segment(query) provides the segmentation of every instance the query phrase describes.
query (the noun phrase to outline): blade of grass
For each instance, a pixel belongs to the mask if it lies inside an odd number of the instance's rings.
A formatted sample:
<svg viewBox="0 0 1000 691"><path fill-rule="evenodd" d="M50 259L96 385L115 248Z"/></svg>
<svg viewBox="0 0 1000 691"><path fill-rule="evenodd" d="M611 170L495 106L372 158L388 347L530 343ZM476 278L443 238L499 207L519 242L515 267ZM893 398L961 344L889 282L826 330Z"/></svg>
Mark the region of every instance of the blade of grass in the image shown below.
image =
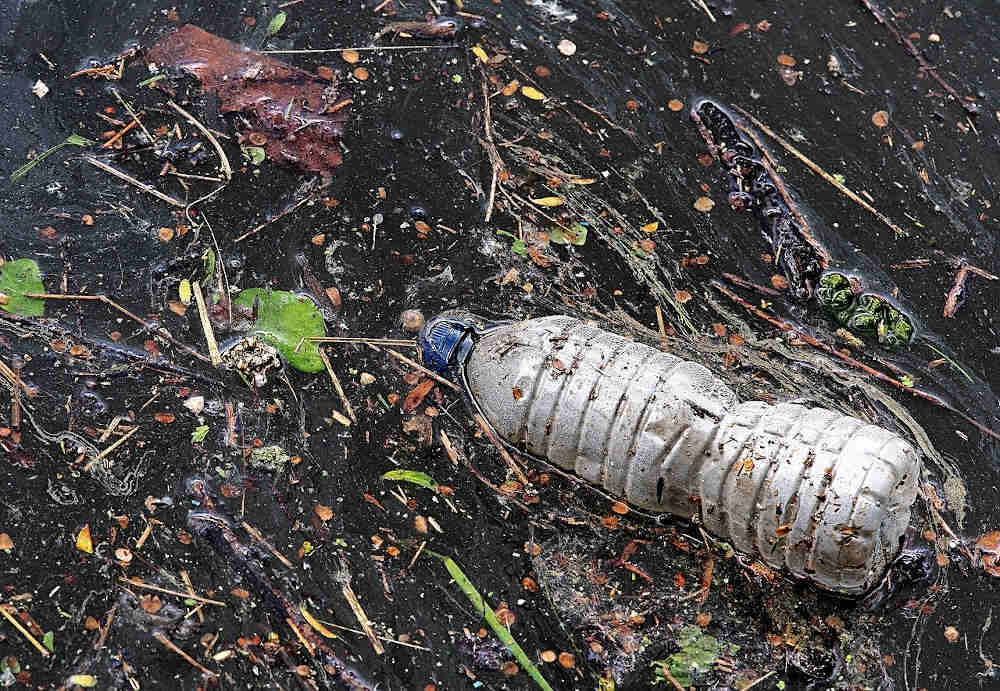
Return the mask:
<svg viewBox="0 0 1000 691"><path fill-rule="evenodd" d="M472 604L475 610L482 613L485 620L496 635L511 652L528 674L543 691L552 691L552 688L503 624L498 619L494 611L484 600L478 591L453 559L444 555L426 549L425 552L443 561L449 573Z"/></svg>
<svg viewBox="0 0 1000 691"><path fill-rule="evenodd" d="M39 163L47 157L62 148L69 145L73 145L82 147L97 144L95 142L75 134L71 134L62 142L50 148L37 156L10 174L10 181L15 182L26 174Z"/></svg>

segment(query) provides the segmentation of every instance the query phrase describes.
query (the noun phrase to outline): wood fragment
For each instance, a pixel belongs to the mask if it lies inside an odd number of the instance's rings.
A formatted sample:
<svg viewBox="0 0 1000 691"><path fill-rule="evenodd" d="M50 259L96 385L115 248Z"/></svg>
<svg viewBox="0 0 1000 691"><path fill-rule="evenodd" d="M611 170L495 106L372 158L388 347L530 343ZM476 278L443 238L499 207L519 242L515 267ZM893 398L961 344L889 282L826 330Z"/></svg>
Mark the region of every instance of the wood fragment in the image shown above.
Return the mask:
<svg viewBox="0 0 1000 691"><path fill-rule="evenodd" d="M185 208L187 205L183 202L169 195L158 190L152 185L142 182L128 174L104 162L89 156L83 156L83 160L92 165L116 177L161 200L176 207Z"/></svg>
<svg viewBox="0 0 1000 691"><path fill-rule="evenodd" d="M717 21L704 0L696 0L697 5L702 9L713 23Z"/></svg>
<svg viewBox="0 0 1000 691"><path fill-rule="evenodd" d="M111 149L117 141L136 126L140 123L137 119L133 119L130 123L126 125L113 136L105 142L101 147L103 149Z"/></svg>
<svg viewBox="0 0 1000 691"><path fill-rule="evenodd" d="M772 138L814 172L850 199L855 202L874 215L892 230L899 237L906 237L908 233L886 216L840 182L773 130L739 106L733 105L732 107L744 116L756 127Z"/></svg>
<svg viewBox="0 0 1000 691"><path fill-rule="evenodd" d="M222 172L226 182L230 181L232 177L232 169L227 156L223 148L211 131L187 111L172 101L168 101L168 104L191 124L195 127L207 138L214 148L219 159Z"/></svg>
<svg viewBox="0 0 1000 691"><path fill-rule="evenodd" d="M228 605L224 602L214 600L197 595L168 589L123 577L120 581L139 588L150 590L179 597L183 599L191 599L196 601L223 607Z"/></svg>
<svg viewBox="0 0 1000 691"><path fill-rule="evenodd" d="M364 611L353 590L349 582L345 582L342 587L342 592L365 634L369 639L376 654L380 655L384 654L385 649L381 642L375 633L371 623Z"/></svg>
<svg viewBox="0 0 1000 691"><path fill-rule="evenodd" d="M211 364L217 368L222 362L221 356L212 325L209 319L206 305L199 281L192 282L192 292L194 293L205 338L208 346Z"/></svg>
<svg viewBox="0 0 1000 691"><path fill-rule="evenodd" d="M790 324L764 311L735 294L728 287L713 279L710 284L730 299L762 319L782 330L795 335L809 345L841 360L875 378L919 398L930 402L956 415L986 435L1000 440L1000 434L955 408L945 401L930 393L914 387L905 385L900 381L849 356L797 329Z"/></svg>
<svg viewBox="0 0 1000 691"><path fill-rule="evenodd" d="M135 545L135 551L141 550L145 543L151 534L152 530L152 522L147 522L146 526L143 532L140 536Z"/></svg>
<svg viewBox="0 0 1000 691"><path fill-rule="evenodd" d="M527 486L531 484L523 471L510 454L501 441L495 432L482 415L477 413L475 419L478 425L484 434L498 451L507 465L517 476L522 485Z"/></svg>
<svg viewBox="0 0 1000 691"><path fill-rule="evenodd" d="M285 621L296 635L300 642L306 649L310 656L315 656L315 647L312 642L307 639L291 617L286 617Z"/></svg>
<svg viewBox="0 0 1000 691"><path fill-rule="evenodd" d="M186 570L180 570L179 573L187 591L191 595L196 595L190 576ZM194 610L198 617L200 622L204 622L205 620L202 610L203 603Z"/></svg>
<svg viewBox="0 0 1000 691"><path fill-rule="evenodd" d="M777 673L774 669L765 674L755 680L748 685L743 687L743 691L747 691L753 687L758 685L772 676Z"/></svg>
<svg viewBox="0 0 1000 691"><path fill-rule="evenodd" d="M40 653L44 657L49 657L51 653L11 614L15 610L13 606L5 603L0 605L0 614L10 622L12 626L28 640Z"/></svg>
<svg viewBox="0 0 1000 691"><path fill-rule="evenodd" d="M100 452L84 466L84 471L90 472L95 465L117 449L135 434L139 429L137 425L102 451Z"/></svg>
<svg viewBox="0 0 1000 691"><path fill-rule="evenodd" d="M658 326L658 328L661 338L665 340L667 339L663 315L659 304L655 305L655 310Z"/></svg>
<svg viewBox="0 0 1000 691"><path fill-rule="evenodd" d="M152 635L157 640L166 647L180 656L193 666L204 674L211 677L217 677L218 674L208 669L175 644L160 630L155 630Z"/></svg>
<svg viewBox="0 0 1000 691"><path fill-rule="evenodd" d="M358 421L353 408L343 388L339 379L334 370L327 354L323 347L317 348L325 368L351 422L357 424Z"/></svg>
<svg viewBox="0 0 1000 691"><path fill-rule="evenodd" d="M744 288L751 289L759 293L770 296L781 297L781 292L769 287L758 284L731 273L723 272L722 275L726 280L733 284Z"/></svg>
<svg viewBox="0 0 1000 691"><path fill-rule="evenodd" d="M244 520L241 525L252 537L263 545L284 565L288 568L294 568L294 564L289 560L268 541L259 530Z"/></svg>
<svg viewBox="0 0 1000 691"><path fill-rule="evenodd" d="M108 635L118 607L117 602L108 613L104 625L101 629L100 635L95 643L94 648L96 650L103 648Z"/></svg>
<svg viewBox="0 0 1000 691"><path fill-rule="evenodd" d="M954 284L947 294L943 310L943 316L947 318L953 318L957 310L960 305L959 301L962 297L965 291L965 285L968 275L972 273L989 280L1000 280L1000 278L979 268L963 262L960 265L956 273Z"/></svg>

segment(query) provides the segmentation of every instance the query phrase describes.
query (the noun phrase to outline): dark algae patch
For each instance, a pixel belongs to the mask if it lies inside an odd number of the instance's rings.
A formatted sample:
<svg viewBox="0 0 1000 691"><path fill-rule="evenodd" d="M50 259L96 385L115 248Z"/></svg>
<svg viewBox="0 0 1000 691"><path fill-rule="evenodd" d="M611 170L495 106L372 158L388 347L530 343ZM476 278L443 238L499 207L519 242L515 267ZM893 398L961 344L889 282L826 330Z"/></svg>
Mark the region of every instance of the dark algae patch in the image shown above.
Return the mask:
<svg viewBox="0 0 1000 691"><path fill-rule="evenodd" d="M0 684L10 688L193 689L199 688L564 689L729 688L946 689L996 685L998 413L997 248L999 18L983 3L634 2L533 1L401 3L132 3L12 2L0 9L0 211L0 540L0 655ZM432 316L458 307L494 320L567 314L707 366L745 401L799 402L861 417L905 437L922 455L920 494L894 577L861 601L836 598L770 569L682 520L658 519L488 439L451 386L416 366L415 332Z"/></svg>

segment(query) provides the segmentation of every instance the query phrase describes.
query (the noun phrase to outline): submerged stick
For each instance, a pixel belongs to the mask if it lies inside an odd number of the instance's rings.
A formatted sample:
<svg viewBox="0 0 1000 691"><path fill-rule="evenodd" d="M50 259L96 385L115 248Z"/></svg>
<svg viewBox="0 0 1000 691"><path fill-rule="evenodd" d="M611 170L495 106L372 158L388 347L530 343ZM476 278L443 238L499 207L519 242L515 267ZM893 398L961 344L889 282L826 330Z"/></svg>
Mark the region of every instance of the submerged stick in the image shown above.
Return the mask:
<svg viewBox="0 0 1000 691"><path fill-rule="evenodd" d="M900 381L849 356L797 329L790 324L772 315L768 314L756 306L743 299L718 281L712 280L710 284L730 299L754 314L782 330L795 335L810 345L829 354L874 377L914 396L930 402L955 414L985 434L999 440L1000 434L955 408L943 400L928 392L904 384Z"/></svg>
<svg viewBox="0 0 1000 691"><path fill-rule="evenodd" d="M217 367L221 364L222 360L217 341L215 337L214 330L208 316L206 305L199 281L192 282L192 290L195 296L201 323L209 351L211 363L213 366Z"/></svg>
<svg viewBox="0 0 1000 691"><path fill-rule="evenodd" d="M84 470L89 471L101 460L106 457L127 441L132 436L138 431L139 427L135 426L129 431L98 454L90 461L85 465Z"/></svg>
<svg viewBox="0 0 1000 691"><path fill-rule="evenodd" d="M171 641L162 631L157 630L152 633L153 637L166 647L180 656L193 666L204 674L211 677L218 677L218 673L210 670L205 667L186 652Z"/></svg>
<svg viewBox="0 0 1000 691"><path fill-rule="evenodd" d="M263 54L318 54L340 52L351 50L358 51L405 50L430 49L442 49L459 48L458 44L450 44L446 45L426 45L404 46L390 46L348 47L324 49L273 50L258 51Z"/></svg>
<svg viewBox="0 0 1000 691"><path fill-rule="evenodd" d="M352 406L344 390L338 377L332 367L332 365L324 349L321 347L317 349L323 362L325 368L337 393L340 398L350 420L356 425L358 421Z"/></svg>
<svg viewBox="0 0 1000 691"><path fill-rule="evenodd" d="M368 338L346 337L307 337L301 339L297 345L294 352L298 352L304 342L319 343L350 343L383 346L408 347L417 347L416 340L400 339Z"/></svg>
<svg viewBox="0 0 1000 691"><path fill-rule="evenodd" d="M14 609L10 604L0 604L0 614L5 618L41 653L43 657L49 657L50 651L43 646L16 618L14 618L10 611Z"/></svg>
<svg viewBox="0 0 1000 691"><path fill-rule="evenodd" d="M84 156L83 160L92 165L116 177L163 201L176 207L185 208L187 205L183 202L167 194L160 191L150 184L144 183L124 172L95 158L88 156Z"/></svg>
<svg viewBox="0 0 1000 691"><path fill-rule="evenodd" d="M777 133L752 115L738 106L734 105L732 107L744 116L755 126L776 141L791 154L797 158L811 170L833 186L850 199L858 204L874 215L900 237L904 237L909 234L890 219L836 179Z"/></svg>
<svg viewBox="0 0 1000 691"><path fill-rule="evenodd" d="M368 618L350 584L345 582L342 587L342 592L365 634L368 638L376 654L380 655L384 654L385 649L381 642L375 633L370 620Z"/></svg>
<svg viewBox="0 0 1000 691"><path fill-rule="evenodd" d="M120 581L131 585L137 587L176 596L185 599L191 599L196 601L223 607L227 606L225 602L214 600L197 595L168 589L127 578L121 578Z"/></svg>

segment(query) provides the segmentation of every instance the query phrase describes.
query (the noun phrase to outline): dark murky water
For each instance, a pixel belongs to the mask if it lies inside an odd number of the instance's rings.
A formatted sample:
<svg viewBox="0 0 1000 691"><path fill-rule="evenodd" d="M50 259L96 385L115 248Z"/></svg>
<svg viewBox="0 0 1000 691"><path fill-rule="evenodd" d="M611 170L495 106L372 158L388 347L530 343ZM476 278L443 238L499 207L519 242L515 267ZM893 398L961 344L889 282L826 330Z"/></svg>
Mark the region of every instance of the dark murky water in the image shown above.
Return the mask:
<svg viewBox="0 0 1000 691"><path fill-rule="evenodd" d="M220 196L198 208L211 220L233 286L308 290L296 253L323 285L339 288L344 308L327 329L336 335L405 337L398 316L407 307L431 313L460 304L494 316L620 310L652 330L658 303L684 354L697 354L747 396L808 397L896 424L849 373L833 377L828 359L807 361L761 338L779 335L707 287L725 271L768 285L772 272L754 219L728 209L724 171L696 160L706 149L686 113L666 104L706 97L742 107L784 136L909 232L903 239L776 146L769 146L791 192L839 269L862 277L866 289L894 297L918 325L912 347L894 355L871 345L855 354L883 371L895 368L988 427L997 429L1000 345L993 316L1000 283L970 277L966 301L952 320L941 317L958 258L997 274L998 20L990 3L912 3L897 21L945 80L983 109L970 120L859 2L709 5L719 22L685 3L516 2L464 4L475 15L452 49L360 53L370 78L356 82L344 164L318 199L238 244L236 238L299 199L305 177L268 163L243 166ZM22 375L39 388L30 409L42 430L102 430L117 416L139 429L98 473L85 472L71 448L26 426L23 444L34 465L12 453L0 466L0 528L16 545L0 557L1 590L54 636L55 654L44 660L12 627L0 623L0 655L14 657L37 687L56 687L76 672L97 675L99 687L196 688L201 675L149 636L150 623L121 601L114 550L152 531L126 573L171 588L184 568L198 591L228 602L170 629L172 638L235 688L291 688L296 664L309 662L301 648L288 659L236 640L274 631L295 649L294 634L265 606L229 593L250 586L207 545L187 538L188 479L203 474L219 485L219 510L250 522L297 565L292 571L268 562L274 583L327 621L357 627L337 579L344 560L358 598L381 634L425 647L391 645L377 657L365 637L341 631L345 645L385 688L532 688L526 673L504 678L505 649L475 635L482 623L436 559L412 557L419 544L454 557L494 608L504 601L517 616L511 632L534 660L543 649L574 653L576 668L540 664L553 688L593 689L606 669L619 675L619 688L644 688L653 680L647 661L675 653L675 635L701 611L713 614L707 633L739 646L729 672L718 666L701 680L721 688L776 672L754 688L942 688L997 684L990 667L1000 636L991 619L997 585L954 553L928 601L924 584L883 612L867 613L794 584L767 585L716 554L716 579L704 606L689 598L704 571L694 532L682 523L662 528L630 514L612 532L601 521L610 504L583 488L553 477L528 515L450 461L438 442L426 447L402 430L406 417L388 396L410 391L402 365L364 346L332 346L331 359L358 414L348 429L329 418L338 403L325 376L296 373L259 396L162 340L162 361L136 364L150 335L101 304L49 301L44 329L0 319L0 359L28 358ZM179 23L192 23L250 47L276 49L366 46L381 25L367 5L308 1L287 7L288 21L274 39L265 36L273 5L204 3L153 4L9 2L0 13L3 88L0 177L74 133L97 140L110 126L97 113L128 121L111 88L139 107L149 128L176 123L160 92L136 86L150 75L141 59L129 62L120 81L66 78L91 58L113 56L135 41L147 46ZM210 241L206 232L162 242L156 231L182 223L171 208L88 165L69 146L3 189L2 257L34 257L49 291L107 295L198 349L206 349L195 309L181 317L168 309L180 278L193 276ZM470 47L511 56L485 70L498 79L492 94L515 78L544 92L547 102L498 95L491 99L495 138L521 196L546 197L545 175L528 173L531 146L574 175L598 179L576 203L606 206L582 248L548 247L548 268L510 251L510 234L551 225L500 194L492 221L484 223L492 169L482 146L482 70ZM961 419L895 389L884 389L922 425L944 460L928 460L929 480L951 489L944 515L957 532L972 537L997 527L997 444ZM506 480L501 460L472 430L459 398L444 390L435 421L495 485ZM278 444L302 460L277 474L250 467L227 443L227 402L234 411L239 445ZM160 179L161 162L140 151L117 164L183 200L209 193L212 183ZM423 470L456 490L449 501L405 485L405 505L380 475L396 467ZM772 312L831 343L837 341L815 306L769 297ZM710 324L741 328L714 304L754 326L744 349L729 357ZM654 579L651 585L613 564L630 538L658 538L632 557ZM211 98L196 98L188 108L210 128L233 132ZM335 54L284 56L299 67L352 69ZM120 604L102 649L84 619L104 620ZM51 348L54 339L88 346L93 357L77 358ZM98 549L84 556L73 541L88 523ZM644 237L655 241L655 259L641 259L630 247ZM752 378L766 363L746 353L770 349L771 374ZM416 532L416 515L433 518L442 531ZM182 403L193 395L205 396L205 410L194 415ZM779 73L778 55L795 57L794 75ZM692 207L705 194L718 203L708 215ZM920 269L891 268L917 257L931 262ZM30 89L39 78L52 90L41 100ZM572 58L555 48L562 38L577 44ZM872 114L888 111L889 127L875 128ZM842 80L827 70L831 54L840 61ZM535 560L524 549L530 539L544 546ZM678 289L694 295L682 308L672 298ZM332 507L332 520L319 520L315 505ZM203 443L190 440L199 425L210 428ZM945 642L945 626L959 629L958 643ZM541 593L524 588L525 576L544 584ZM207 656L201 639L219 633ZM418 239L417 219L434 228ZM704 253L706 265L680 261ZM241 153L226 141L235 168Z"/></svg>

